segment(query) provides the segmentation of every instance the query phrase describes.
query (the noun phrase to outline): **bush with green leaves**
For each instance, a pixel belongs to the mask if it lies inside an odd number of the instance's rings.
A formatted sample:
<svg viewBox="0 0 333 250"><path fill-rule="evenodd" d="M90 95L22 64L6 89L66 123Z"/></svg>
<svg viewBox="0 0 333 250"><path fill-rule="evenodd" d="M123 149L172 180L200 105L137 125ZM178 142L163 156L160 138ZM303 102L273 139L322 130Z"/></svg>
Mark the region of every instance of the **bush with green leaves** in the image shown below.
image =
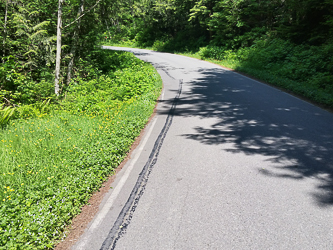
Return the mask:
<svg viewBox="0 0 333 250"><path fill-rule="evenodd" d="M3 127L7 125L12 117L13 117L15 110L15 108L9 107L5 107L4 109L0 110L0 127Z"/></svg>
<svg viewBox="0 0 333 250"><path fill-rule="evenodd" d="M25 105L15 108L17 119L10 121L0 132L0 156L2 160L0 166L0 218L0 249L52 249L57 241L63 237L65 228L88 200L92 193L98 189L124 158L129 150L131 145L147 122L154 108L161 89L161 80L156 71L153 67L138 60L130 53L120 52L116 54L111 52L114 61L118 60L118 65L122 65L121 60L128 57L131 63L105 75L88 81L77 79L69 86L66 98L58 104L46 101L30 105ZM125 90L116 94L117 89ZM12 112L13 108L5 108Z"/></svg>
<svg viewBox="0 0 333 250"><path fill-rule="evenodd" d="M5 105L9 105L13 106L23 104L32 104L36 102L41 102L50 98L55 98L54 93L54 83L51 81L46 79L42 79L39 81L34 81L31 76L31 74L24 74L20 72L20 68L14 60L15 59L11 56L5 58L5 62L0 67L0 99Z"/></svg>
<svg viewBox="0 0 333 250"><path fill-rule="evenodd" d="M212 46L202 47L197 54L203 59L211 59L221 61L222 64L226 66L248 74L268 82L305 97L315 102L333 108L333 58L329 55L333 54L333 48L332 44L319 46L297 45L290 42L279 39L273 39L271 40L257 40L253 46L249 47L240 48L236 50L229 50L224 47Z"/></svg>

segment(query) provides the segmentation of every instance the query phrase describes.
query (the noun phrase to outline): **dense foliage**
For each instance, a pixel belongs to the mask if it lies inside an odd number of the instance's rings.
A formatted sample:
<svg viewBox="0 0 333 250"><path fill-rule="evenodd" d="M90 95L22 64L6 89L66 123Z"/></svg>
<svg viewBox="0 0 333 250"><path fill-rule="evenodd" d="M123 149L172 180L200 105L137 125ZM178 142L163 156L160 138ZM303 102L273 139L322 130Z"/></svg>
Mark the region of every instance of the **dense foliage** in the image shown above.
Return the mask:
<svg viewBox="0 0 333 250"><path fill-rule="evenodd" d="M122 1L108 0L0 0L0 61L0 154L2 161L0 167L0 217L0 249L38 249L51 248L55 240L60 238L65 226L87 200L90 195L112 171L123 158L133 140L137 136L151 112L160 87L155 84L160 80L153 69L127 53L113 52L103 52L97 47L104 43L117 43L151 48L162 51L177 51L212 60L218 60L223 64L289 90L332 108L333 104L333 0L126 0ZM55 94L56 51L61 51L60 66L60 95ZM62 21L61 49L57 49L58 20Z"/></svg>
<svg viewBox="0 0 333 250"><path fill-rule="evenodd" d="M133 8L128 8L126 13L133 13L131 17L124 15L112 29L113 33L120 34L120 38L124 39L124 35L130 39L135 39L140 44L151 46L156 40L165 41L174 41L173 49L188 47L192 48L208 41L214 45L227 47L229 49L250 46L258 39L271 37L285 39L297 44L319 45L333 43L333 0L307 0L301 2L297 0L193 0L175 0L149 1L137 0Z"/></svg>
<svg viewBox="0 0 333 250"><path fill-rule="evenodd" d="M333 108L333 61L332 57L333 45L333 0L305 0L307 1L287 0L187 0L183 1L172 0L152 1L137 1L136 8L142 10L135 13L134 18L128 19L124 14L119 24L112 28L113 42L132 46L147 47L161 51L191 53L207 59L220 60L225 65L280 86L329 107Z"/></svg>
<svg viewBox="0 0 333 250"><path fill-rule="evenodd" d="M0 103L0 189L0 249L44 249L53 247L57 239L61 239L65 227L87 201L90 196L113 171L125 156L134 140L139 134L152 112L161 88L161 81L153 67L135 58L132 54L120 52L103 51L99 48L101 39L105 39L120 9L131 1L91 0L75 0L71 1L53 0L49 1L41 0L19 0L15 1L3 0L0 3L0 23L3 28L0 34ZM60 71L60 95L55 90L55 78L57 43L61 45ZM61 36L61 44L56 26L62 21Z"/></svg>
<svg viewBox="0 0 333 250"><path fill-rule="evenodd" d="M100 187L102 182L106 179L124 158L134 140L139 134L152 112L161 88L161 80L153 67L137 59L131 53L107 51L99 54L107 64L113 61L113 68L103 74L91 68L89 73L95 76L88 80L78 77L68 88L66 98L58 104L44 103L41 107L26 105L15 109L16 116L22 116L25 111L27 118L23 119L12 119L8 125L0 131L0 181L1 185L0 200L0 249L38 249L53 248L56 239L62 238L64 227L69 223L71 218L80 212L81 206L86 203L91 194ZM107 65L103 63L102 68L106 69Z"/></svg>
<svg viewBox="0 0 333 250"><path fill-rule="evenodd" d="M333 54L333 46L329 45L316 46L302 45L296 45L290 42L279 39L264 41L258 41L254 46L242 48L237 50L226 50L225 48L216 46L209 46L201 48L196 55L203 59L216 60L215 62L248 74L262 80L280 87L314 102L329 108L333 108L333 57L327 56Z"/></svg>
<svg viewBox="0 0 333 250"><path fill-rule="evenodd" d="M0 3L0 24L2 28L0 35L0 56L1 60L0 73L0 98L2 106L16 106L22 104L29 104L45 100L50 97L54 98L54 78L57 36L58 6L58 0L47 1L43 0L19 0L15 1L3 0ZM103 32L111 25L116 1L106 0L101 1L95 0L73 0L64 2L62 9L62 50L60 78L60 87L63 93L72 78L79 74L83 76L87 74L86 68L94 57L94 51L99 44Z"/></svg>

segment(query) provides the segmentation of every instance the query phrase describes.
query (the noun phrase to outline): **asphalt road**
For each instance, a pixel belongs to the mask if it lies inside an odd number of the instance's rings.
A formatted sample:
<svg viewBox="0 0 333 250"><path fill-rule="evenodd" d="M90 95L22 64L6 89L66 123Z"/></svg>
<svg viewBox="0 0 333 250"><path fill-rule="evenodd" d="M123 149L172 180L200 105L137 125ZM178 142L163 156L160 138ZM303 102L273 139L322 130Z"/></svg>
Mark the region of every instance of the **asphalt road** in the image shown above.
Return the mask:
<svg viewBox="0 0 333 250"><path fill-rule="evenodd" d="M131 159L117 177L113 188L104 200L99 213L73 249L143 249L303 249L333 249L333 114L281 91L210 63L181 56L144 50L128 49L141 59L152 63L161 74L164 84L164 90L154 118L146 129L141 143L133 153Z"/></svg>

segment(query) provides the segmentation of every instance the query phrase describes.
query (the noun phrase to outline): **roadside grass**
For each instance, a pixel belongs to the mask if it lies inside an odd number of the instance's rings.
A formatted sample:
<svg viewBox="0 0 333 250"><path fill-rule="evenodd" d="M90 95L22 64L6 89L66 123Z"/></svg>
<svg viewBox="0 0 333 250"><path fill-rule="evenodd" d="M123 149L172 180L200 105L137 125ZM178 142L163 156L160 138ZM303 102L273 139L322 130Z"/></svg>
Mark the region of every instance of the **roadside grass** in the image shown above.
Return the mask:
<svg viewBox="0 0 333 250"><path fill-rule="evenodd" d="M300 45L296 46L286 41L278 40L274 40L269 42L263 41L259 41L257 45L252 47L240 49L236 51L228 50L224 48L213 46L202 47L199 51L192 53L181 52L176 54L180 54L212 62L219 65L223 66L248 75L289 92L305 99L324 108L333 109L333 76L332 72L333 66L333 59L328 56L333 50L333 46L329 45L320 47L308 47Z"/></svg>
<svg viewBox="0 0 333 250"><path fill-rule="evenodd" d="M204 58L198 53L175 53L182 55L198 59L207 61L227 68L232 69L240 73L244 73L249 76L254 78L265 82L269 84L280 88L292 94L299 96L299 97L328 109L331 110L333 109L333 89L324 89L320 88L314 84L310 81L301 82L293 80L277 75L273 72L261 68L251 66L251 64L243 62L237 59L230 59L218 60L210 58Z"/></svg>
<svg viewBox="0 0 333 250"><path fill-rule="evenodd" d="M238 72L243 73L282 89L323 107L332 110L333 108L333 57L328 56L333 53L333 45L316 46L298 45L279 39L272 40L259 40L252 47L241 48L237 50L231 50L227 48L216 46L210 46L202 47L196 50L171 50L168 48L167 52L183 55L211 62L234 70ZM158 51L166 51L165 43L161 45L156 41L153 47L146 48ZM118 44L115 46L127 46L134 47L138 44L133 40L128 41L124 44ZM113 45L111 42L107 44Z"/></svg>
<svg viewBox="0 0 333 250"><path fill-rule="evenodd" d="M49 249L53 247L57 239L62 238L64 228L69 224L71 219L80 212L80 208L87 202L93 192L97 190L124 158L129 150L131 145L144 127L153 111L162 86L161 79L152 66L142 62L127 53L126 60L130 58L131 62L128 66L110 73L106 76L88 81L81 79L71 87L66 98L59 105L51 104L49 112L28 118L11 120L7 126L0 130L0 204L0 249ZM123 53L119 53L119 59Z"/></svg>

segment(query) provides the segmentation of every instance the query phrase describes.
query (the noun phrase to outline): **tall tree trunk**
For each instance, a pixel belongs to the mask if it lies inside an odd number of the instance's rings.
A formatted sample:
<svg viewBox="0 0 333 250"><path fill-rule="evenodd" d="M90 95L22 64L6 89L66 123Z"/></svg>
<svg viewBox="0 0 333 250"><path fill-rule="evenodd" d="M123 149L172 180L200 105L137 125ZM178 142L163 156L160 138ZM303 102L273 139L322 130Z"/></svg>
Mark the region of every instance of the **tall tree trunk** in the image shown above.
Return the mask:
<svg viewBox="0 0 333 250"><path fill-rule="evenodd" d="M75 30L73 36L73 42L70 54L71 57L68 65L67 80L66 82L68 86L71 80L72 69L74 65L74 61L76 54L77 43L77 39L79 34L80 26L81 19L79 19ZM77 17L80 17L84 10L84 0L81 0L79 9L77 15Z"/></svg>
<svg viewBox="0 0 333 250"><path fill-rule="evenodd" d="M55 78L55 94L58 95L59 95L60 87L59 88L60 71L61 53L61 45L62 27L62 5L64 0L59 0L58 11L58 15L57 34L57 46L56 59Z"/></svg>
<svg viewBox="0 0 333 250"><path fill-rule="evenodd" d="M7 30L7 26L8 10L8 0L6 0L5 11L4 29L3 36L3 50L2 63L4 63L4 58L6 55L6 44Z"/></svg>

